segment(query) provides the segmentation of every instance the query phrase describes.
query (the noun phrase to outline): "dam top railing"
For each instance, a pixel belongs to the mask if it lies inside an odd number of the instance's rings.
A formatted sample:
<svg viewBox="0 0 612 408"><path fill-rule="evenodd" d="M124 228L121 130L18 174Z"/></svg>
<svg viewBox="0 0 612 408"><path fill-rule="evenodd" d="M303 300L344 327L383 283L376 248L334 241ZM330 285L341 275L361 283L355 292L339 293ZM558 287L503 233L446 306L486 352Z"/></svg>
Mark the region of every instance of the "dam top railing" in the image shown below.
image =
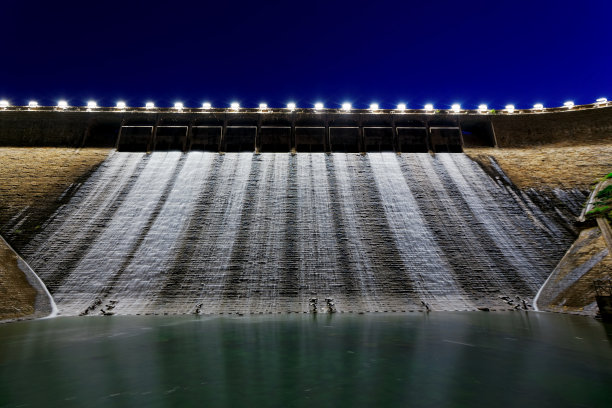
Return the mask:
<svg viewBox="0 0 612 408"><path fill-rule="evenodd" d="M0 112L5 111L61 112L90 112L121 113L161 113L242 114L246 113L265 114L330 114L343 115L372 114L415 115L508 115L536 114L562 112L570 112L602 108L612 106L612 101L603 100L595 103L579 105L566 105L559 107L545 107L541 106L525 109L508 108L499 110L493 109L464 109L455 107L450 109L394 109L320 108L259 108L229 107L225 108L217 107L203 107L193 108L180 106L170 107L133 107L123 106L109 107L87 106L70 106L66 104L61 104L57 106L14 106L5 101L0 101Z"/></svg>

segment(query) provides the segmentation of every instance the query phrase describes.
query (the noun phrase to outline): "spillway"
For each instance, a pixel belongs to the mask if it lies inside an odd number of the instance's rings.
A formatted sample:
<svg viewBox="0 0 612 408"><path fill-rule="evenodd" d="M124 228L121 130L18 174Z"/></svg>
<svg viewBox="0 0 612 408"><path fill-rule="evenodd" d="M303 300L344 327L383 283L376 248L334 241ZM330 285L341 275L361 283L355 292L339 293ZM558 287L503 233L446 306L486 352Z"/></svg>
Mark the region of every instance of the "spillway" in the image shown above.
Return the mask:
<svg viewBox="0 0 612 408"><path fill-rule="evenodd" d="M374 153L365 154L285 153L243 153L175 152L135 153L113 152L21 252L47 285L63 315L114 313L118 314L249 313L309 312L311 299L318 298L321 310L326 298L332 298L339 312L396 312L418 310L463 310L481 307L508 307L502 297L531 299L574 238L544 212L528 210L535 205L486 173L463 153L416 154Z"/></svg>

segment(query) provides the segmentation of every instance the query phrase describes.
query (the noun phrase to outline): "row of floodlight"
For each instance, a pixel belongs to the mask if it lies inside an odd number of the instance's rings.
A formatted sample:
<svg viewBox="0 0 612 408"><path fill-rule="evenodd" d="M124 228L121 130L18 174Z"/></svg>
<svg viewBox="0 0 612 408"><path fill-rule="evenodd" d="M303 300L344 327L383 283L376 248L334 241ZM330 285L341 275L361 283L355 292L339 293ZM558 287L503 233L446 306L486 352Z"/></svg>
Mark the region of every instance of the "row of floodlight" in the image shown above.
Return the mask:
<svg viewBox="0 0 612 408"><path fill-rule="evenodd" d="M59 100L56 107L60 109L65 109L69 108L69 103L65 100ZM341 105L341 110L348 112L353 109L351 103L346 102ZM117 101L115 108L121 110L127 109L127 104L123 101ZM314 105L314 111L320 111L325 109L323 103L317 101ZM460 113L462 109L460 104L452 104L451 111L455 113ZM86 105L87 109L95 109L99 107L95 101L88 101ZM486 114L489 110L488 105L482 104L478 106L478 111ZM237 112L241 108L239 102L232 102L229 108ZM514 113L516 110L514 105L506 105L504 110L509 113ZM435 112L433 104L427 104L423 106L426 112ZM174 109L180 111L184 109L184 105L181 101L174 104ZM605 98L598 98L594 105L603 105L609 101ZM401 103L397 105L396 110L400 112L407 110L406 104ZM0 108L7 108L11 106L7 100L0 100ZM291 102L286 105L286 110L293 111L296 109L296 104ZM374 103L369 106L370 111L375 112L380 110L379 105ZM568 101L564 103L564 107L571 110L575 105L573 101ZM538 111L544 109L543 104L538 103L533 106L532 110ZM208 110L213 108L210 102L204 102L201 109ZM146 102L144 109L154 109L156 105L152 102ZM38 108L39 104L35 101L29 101L28 108ZM263 102L259 106L259 111L267 111L269 106Z"/></svg>

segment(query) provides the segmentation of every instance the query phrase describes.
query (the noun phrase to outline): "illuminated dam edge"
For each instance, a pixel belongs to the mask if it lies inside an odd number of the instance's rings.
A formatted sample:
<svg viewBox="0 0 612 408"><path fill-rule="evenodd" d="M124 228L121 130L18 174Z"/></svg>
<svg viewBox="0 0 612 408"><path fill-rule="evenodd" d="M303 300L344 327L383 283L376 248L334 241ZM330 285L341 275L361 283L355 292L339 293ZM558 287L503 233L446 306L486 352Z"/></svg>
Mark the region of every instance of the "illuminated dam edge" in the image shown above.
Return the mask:
<svg viewBox="0 0 612 408"><path fill-rule="evenodd" d="M110 109L95 111L73 108L67 110L47 109L0 109L0 146L106 147L148 152L161 150L234 152L379 152L384 151L407 152L459 152L468 147L500 147L529 146L566 141L574 142L584 140L605 142L612 139L612 106L579 109L549 109L538 113L494 114L467 113L453 114L445 112L432 114L413 112L400 113L392 111L368 112L343 112L339 110L307 110L262 112L255 110L242 110L235 112L220 109L208 111L178 111L170 109L140 110L123 111Z"/></svg>
<svg viewBox="0 0 612 408"><path fill-rule="evenodd" d="M417 153L399 156L393 153L345 154L304 153L295 156L277 153L230 153L223 155L207 152L156 152L152 154L113 152L21 252L50 290L62 315L97 314L278 313L311 311L311 298L318 298L320 312L326 312L325 299L333 299L337 312L397 312L415 310L472 310L482 307L500 309L526 307L575 236L536 205L526 194L518 195L510 187L490 177L474 162L462 153ZM580 191L560 192L577 214L585 197Z"/></svg>

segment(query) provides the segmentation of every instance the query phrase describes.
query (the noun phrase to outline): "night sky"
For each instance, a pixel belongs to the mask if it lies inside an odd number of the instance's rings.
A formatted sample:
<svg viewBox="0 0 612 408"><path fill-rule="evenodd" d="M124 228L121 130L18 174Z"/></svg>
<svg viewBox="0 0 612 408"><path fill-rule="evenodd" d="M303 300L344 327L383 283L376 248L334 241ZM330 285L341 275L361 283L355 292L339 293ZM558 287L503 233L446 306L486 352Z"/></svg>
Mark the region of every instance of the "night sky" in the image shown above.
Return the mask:
<svg viewBox="0 0 612 408"><path fill-rule="evenodd" d="M432 102L437 108L447 108L453 103L461 103L464 108L473 108L482 103L499 109L509 102L526 109L539 102L547 106L561 106L563 102L590 103L602 96L612 100L612 0L416 1L214 1L33 1L3 1L0 5L0 98L22 106L33 98L43 105L53 105L63 97L72 105L83 105L91 98L103 106L113 106L119 98L136 107L150 100L162 107L181 101L188 107L199 107L205 100L220 108L235 100L245 107L255 107L262 101L273 107L283 107L292 100L300 107L310 107L319 100L327 107L337 107L346 100L359 109L377 101L382 108L392 108L400 101L415 109Z"/></svg>

